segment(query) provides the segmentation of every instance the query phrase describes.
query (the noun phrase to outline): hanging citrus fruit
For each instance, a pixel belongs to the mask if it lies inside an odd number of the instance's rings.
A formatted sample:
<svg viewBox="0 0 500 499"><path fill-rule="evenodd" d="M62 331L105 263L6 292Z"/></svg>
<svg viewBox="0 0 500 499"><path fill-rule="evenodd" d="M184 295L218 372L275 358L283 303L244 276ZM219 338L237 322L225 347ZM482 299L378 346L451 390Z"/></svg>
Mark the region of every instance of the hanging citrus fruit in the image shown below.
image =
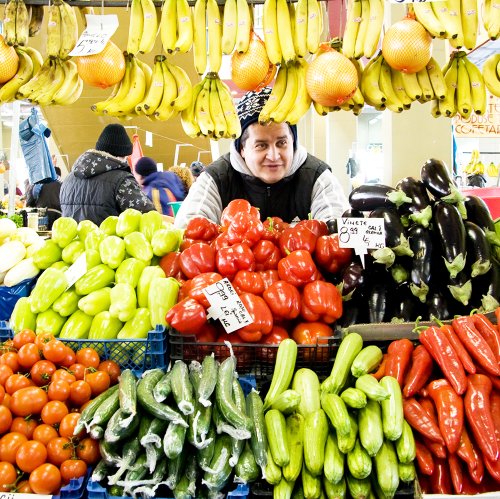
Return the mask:
<svg viewBox="0 0 500 499"><path fill-rule="evenodd" d="M407 73L416 73L425 67L431 58L432 52L432 38L424 27L417 21L411 17L407 17L391 26L384 35L382 46L382 53L384 58L392 69Z"/></svg>
<svg viewBox="0 0 500 499"><path fill-rule="evenodd" d="M89 85L102 88L106 88L112 86L121 81L125 73L125 57L121 50L113 42L108 41L102 52L87 56L74 57L78 68L78 72L83 81Z"/></svg>
<svg viewBox="0 0 500 499"><path fill-rule="evenodd" d="M0 85L8 81L16 74L19 64L19 58L14 48L6 44L2 35L0 35Z"/></svg>

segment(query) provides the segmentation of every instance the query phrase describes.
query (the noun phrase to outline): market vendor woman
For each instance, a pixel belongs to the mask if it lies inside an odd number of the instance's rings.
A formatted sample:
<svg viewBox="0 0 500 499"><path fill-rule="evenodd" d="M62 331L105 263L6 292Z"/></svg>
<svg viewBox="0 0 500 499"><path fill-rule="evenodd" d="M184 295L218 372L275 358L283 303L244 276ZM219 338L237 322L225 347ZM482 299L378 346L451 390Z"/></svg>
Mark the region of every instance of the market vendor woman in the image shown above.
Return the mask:
<svg viewBox="0 0 500 499"><path fill-rule="evenodd" d="M258 120L259 114L270 94L271 89L265 88L260 93L248 92L238 104L237 109L242 128L241 136L231 144L230 152L224 155L208 166L192 186L177 215L175 221L177 227L185 227L191 218L203 216L219 224L222 211L233 199L244 198L260 210L261 221L271 216L279 217L288 222L305 219L311 214L312 218L326 221L335 219L343 213L348 204L340 184L326 163L307 153L306 149L298 144L296 125L291 126L286 123L273 123L269 125L259 125Z"/></svg>

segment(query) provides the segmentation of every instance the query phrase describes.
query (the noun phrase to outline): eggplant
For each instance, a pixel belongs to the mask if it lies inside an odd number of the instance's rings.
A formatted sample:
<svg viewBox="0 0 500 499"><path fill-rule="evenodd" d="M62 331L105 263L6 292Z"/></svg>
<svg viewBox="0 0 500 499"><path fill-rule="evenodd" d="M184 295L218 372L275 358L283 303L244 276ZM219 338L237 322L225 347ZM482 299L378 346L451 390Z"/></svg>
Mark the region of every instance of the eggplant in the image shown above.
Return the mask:
<svg viewBox="0 0 500 499"><path fill-rule="evenodd" d="M345 301L349 301L354 297L362 294L366 279L365 278L365 270L360 262L353 261L341 271L342 296Z"/></svg>
<svg viewBox="0 0 500 499"><path fill-rule="evenodd" d="M385 237L386 246L392 249L397 256L413 256L413 252L411 250L407 239L405 235L405 230L398 213L394 208L388 207L379 207L370 212L369 218L380 218L384 219Z"/></svg>
<svg viewBox="0 0 500 499"><path fill-rule="evenodd" d="M418 301L411 291L408 283L403 283L396 289L396 296L397 304L394 318L403 320L406 322L413 322L420 316L422 316L423 311L423 307L419 300Z"/></svg>
<svg viewBox="0 0 500 499"><path fill-rule="evenodd" d="M410 247L414 254L412 261L410 276L410 289L414 296L419 299L424 304L428 293L432 274L432 267L434 252L434 247L432 234L430 230L418 225L414 225L408 231L408 236Z"/></svg>
<svg viewBox="0 0 500 499"><path fill-rule="evenodd" d="M485 312L494 310L499 306L500 296L500 267L498 263L493 260L490 270L486 273L472 280L472 296L469 304L474 308L482 308Z"/></svg>
<svg viewBox="0 0 500 499"><path fill-rule="evenodd" d="M495 226L488 207L484 201L484 200L477 196L469 195L464 198L464 202L467 213L467 219L473 222L486 231L487 230L495 232Z"/></svg>
<svg viewBox="0 0 500 499"><path fill-rule="evenodd" d="M351 208L349 208L342 214L340 218L364 218L364 214L362 211Z"/></svg>
<svg viewBox="0 0 500 499"><path fill-rule="evenodd" d="M349 196L349 202L352 209L362 211L371 211L379 207L386 206L399 206L404 203L411 203L411 199L402 190L397 190L389 186L381 184L364 184L352 190Z"/></svg>
<svg viewBox="0 0 500 499"><path fill-rule="evenodd" d="M430 193L436 198L440 199L449 196L455 190L457 190L457 186L450 174L449 168L447 166L443 161L432 158L427 160L421 169L421 180Z"/></svg>
<svg viewBox="0 0 500 499"><path fill-rule="evenodd" d="M402 208L408 210L413 213L419 212L423 210L431 204L429 196L425 186L422 181L410 176L404 178L397 183L396 189L404 192L412 200L411 203L403 204Z"/></svg>
<svg viewBox="0 0 500 499"><path fill-rule="evenodd" d="M446 266L451 277L454 278L464 269L466 261L466 244L465 229L463 220L458 210L455 206L442 201L439 201L434 204L434 210L433 219L435 232L438 238L441 249L441 255L444 257Z"/></svg>
<svg viewBox="0 0 500 499"><path fill-rule="evenodd" d="M476 224L468 220L464 222L466 234L466 248L467 252L466 259L466 267L469 271L471 277L473 278L488 272L491 267L491 253L490 244L487 239L484 230Z"/></svg>
<svg viewBox="0 0 500 499"><path fill-rule="evenodd" d="M342 316L336 321L336 325L345 328L354 324L368 323L368 305L366 297L361 294L357 294L356 297L350 300L343 302Z"/></svg>
<svg viewBox="0 0 500 499"><path fill-rule="evenodd" d="M369 323L389 322L393 318L396 302L396 286L390 272L386 270L379 270L381 271L371 273L369 281L367 284L366 293L368 308Z"/></svg>
<svg viewBox="0 0 500 499"><path fill-rule="evenodd" d="M472 295L472 281L466 272L462 271L455 277L450 277L447 288L451 291L450 292L454 299L465 306L468 305Z"/></svg>
<svg viewBox="0 0 500 499"><path fill-rule="evenodd" d="M450 304L451 297L449 290L431 289L427 296L425 308L429 316L423 315L423 320L430 320L434 317L439 320L447 320L453 317L452 310Z"/></svg>

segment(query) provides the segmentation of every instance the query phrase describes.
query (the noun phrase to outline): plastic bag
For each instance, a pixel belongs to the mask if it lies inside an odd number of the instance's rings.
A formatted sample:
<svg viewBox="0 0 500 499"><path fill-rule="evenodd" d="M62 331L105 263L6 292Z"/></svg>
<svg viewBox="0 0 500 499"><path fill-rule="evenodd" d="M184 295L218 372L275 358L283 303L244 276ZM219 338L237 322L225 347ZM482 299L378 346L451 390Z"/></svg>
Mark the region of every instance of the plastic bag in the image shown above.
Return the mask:
<svg viewBox="0 0 500 499"><path fill-rule="evenodd" d="M18 284L12 287L0 286L0 320L9 321L10 318L15 305L20 297L28 297L38 278L30 278L22 281Z"/></svg>

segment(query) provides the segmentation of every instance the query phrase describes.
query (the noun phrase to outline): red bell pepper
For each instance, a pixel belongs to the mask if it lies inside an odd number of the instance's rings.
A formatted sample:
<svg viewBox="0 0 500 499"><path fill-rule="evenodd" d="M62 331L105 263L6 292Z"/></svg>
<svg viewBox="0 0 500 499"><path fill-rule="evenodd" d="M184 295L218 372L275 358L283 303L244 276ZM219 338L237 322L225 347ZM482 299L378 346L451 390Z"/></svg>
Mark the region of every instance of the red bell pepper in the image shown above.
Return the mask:
<svg viewBox="0 0 500 499"><path fill-rule="evenodd" d="M301 298L300 293L297 288L288 282L279 280L270 285L263 293L263 297L270 309L275 320L285 320L294 319L299 316L301 305Z"/></svg>
<svg viewBox="0 0 500 499"><path fill-rule="evenodd" d="M303 250L298 250L292 252L288 255L280 260L278 264L278 271L280 279L288 282L297 287L301 287L310 282L318 280L321 276L311 256L310 252Z"/></svg>
<svg viewBox="0 0 500 499"><path fill-rule="evenodd" d="M175 305L168 311L165 317L166 322L174 329L185 334L195 334L203 327L207 320L205 309L199 302L191 298L186 298Z"/></svg>
<svg viewBox="0 0 500 499"><path fill-rule="evenodd" d="M431 356L423 345L417 345L417 346L412 353L411 367L405 379L403 391L403 395L406 397L411 397L418 393L421 388L423 388L429 379L433 369L434 363Z"/></svg>
<svg viewBox="0 0 500 499"><path fill-rule="evenodd" d="M458 394L461 395L467 390L467 378L462 364L451 344L443 332L438 327L432 326L420 333L419 338L420 342L425 346L428 352L434 359L441 369L443 373Z"/></svg>
<svg viewBox="0 0 500 499"><path fill-rule="evenodd" d="M201 242L201 241L210 242L216 238L219 235L220 229L219 225L204 217L196 217L189 220L184 232L184 238L191 239Z"/></svg>
<svg viewBox="0 0 500 499"><path fill-rule="evenodd" d="M279 217L269 217L263 222L264 230L262 235L262 239L271 241L276 244L278 244L279 237L284 229L290 225L286 223Z"/></svg>
<svg viewBox="0 0 500 499"><path fill-rule="evenodd" d="M188 292L188 296L194 299L204 306L207 310L211 305L203 292L203 289L223 279L221 275L215 272L207 272L198 275L191 279Z"/></svg>
<svg viewBox="0 0 500 499"><path fill-rule="evenodd" d="M248 270L253 271L255 268L255 261L253 253L249 246L243 243L239 243L232 246L221 248L217 253L215 259L216 268L221 275L232 280L239 270Z"/></svg>
<svg viewBox="0 0 500 499"><path fill-rule="evenodd" d="M463 487L463 471L461 462L456 454L449 454L448 459L451 480L455 494L461 494Z"/></svg>
<svg viewBox="0 0 500 499"><path fill-rule="evenodd" d="M311 322L315 322L320 321L329 324L334 322L342 316L342 297L336 286L329 282L323 281L315 281L306 284L303 289L301 308L301 314L304 319Z"/></svg>
<svg viewBox="0 0 500 499"><path fill-rule="evenodd" d="M252 206L247 200L243 199L235 199L230 202L223 210L221 216L221 226L228 227L232 223L234 216L240 213L245 213L250 217L255 218L260 220L260 215L258 209Z"/></svg>
<svg viewBox="0 0 500 499"><path fill-rule="evenodd" d="M351 262L354 254L352 248L341 248L339 245L339 239L338 234L334 234L330 235L324 235L318 238L316 244L314 254L314 258L318 266L323 270L330 273L335 274L339 272Z"/></svg>
<svg viewBox="0 0 500 499"><path fill-rule="evenodd" d="M485 339L475 327L473 318L470 316L461 316L456 318L451 322L454 330L470 354L482 368L486 370L490 374L500 376L500 369L496 356Z"/></svg>
<svg viewBox="0 0 500 499"><path fill-rule="evenodd" d="M491 411L490 400L490 396L492 389L492 384L490 380L487 376L478 374L468 376L468 387L464 398L465 412L469 426L471 429L477 444L487 459L494 461L500 457L500 451L495 432L495 423Z"/></svg>
<svg viewBox="0 0 500 499"><path fill-rule="evenodd" d="M291 336L294 341L300 345L310 345L312 348L306 348L302 353L302 358L307 361L328 361L330 354L328 345L334 334L333 329L325 323L317 322L301 322L296 325L293 330Z"/></svg>
<svg viewBox="0 0 500 499"><path fill-rule="evenodd" d="M262 239L256 243L252 250L254 254L255 262L255 269L258 271L264 270L277 269L279 260L281 259L281 251L275 243L269 240Z"/></svg>
<svg viewBox="0 0 500 499"><path fill-rule="evenodd" d="M314 233L318 238L322 236L328 235L329 231L326 222L319 220L309 218L306 220L302 220L297 223L294 227L306 227Z"/></svg>
<svg viewBox="0 0 500 499"><path fill-rule="evenodd" d="M269 345L269 347L263 347L259 348L257 355L261 361L268 363L273 363L277 355L278 345L285 339L289 338L288 332L282 327L275 324L274 323L271 333L264 336L260 342L264 345Z"/></svg>
<svg viewBox="0 0 500 499"><path fill-rule="evenodd" d="M218 252L221 248L225 247L229 247L230 245L227 238L227 230L225 230L225 231L218 235L210 244L215 251L216 252Z"/></svg>
<svg viewBox="0 0 500 499"><path fill-rule="evenodd" d="M277 270L267 270L263 271L258 271L261 276L263 280L265 288L266 289L271 286L271 284L279 280L279 275Z"/></svg>
<svg viewBox="0 0 500 499"><path fill-rule="evenodd" d="M442 435L445 441L449 453L454 454L458 450L464 423L464 413L463 400L454 390L450 384L446 379L439 379L431 382L427 387L429 395L432 399L436 408L439 426Z"/></svg>
<svg viewBox="0 0 500 499"><path fill-rule="evenodd" d="M439 428L434 420L416 399L412 397L403 400L404 416L408 423L418 432L431 440L444 445L444 441Z"/></svg>
<svg viewBox="0 0 500 499"><path fill-rule="evenodd" d="M414 347L413 343L409 339L403 338L391 342L387 350L386 375L396 378L400 386L403 387L403 382L405 374L409 367Z"/></svg>
<svg viewBox="0 0 500 499"><path fill-rule="evenodd" d="M415 438L416 454L416 459L418 467L421 473L425 475L432 475L434 470L434 459L432 454L429 450L419 439Z"/></svg>
<svg viewBox="0 0 500 499"><path fill-rule="evenodd" d="M198 241L193 239L183 238L179 247L179 251L182 253L184 251L192 245L198 242Z"/></svg>
<svg viewBox="0 0 500 499"><path fill-rule="evenodd" d="M180 259L180 265L184 274L190 279L201 273L212 272L215 270L215 250L207 243L200 242L193 244L188 248L182 252Z"/></svg>
<svg viewBox="0 0 500 499"><path fill-rule="evenodd" d="M180 262L181 252L172 252L162 256L159 262L159 265L165 273L166 277L173 277L179 280L184 280L185 277L181 269Z"/></svg>
<svg viewBox="0 0 500 499"><path fill-rule="evenodd" d="M441 325L440 328L448 339L456 353L461 362L463 366L465 371L470 374L475 374L476 370L476 366L464 345L455 332L452 326L448 324L449 325Z"/></svg>
<svg viewBox="0 0 500 499"><path fill-rule="evenodd" d="M314 251L316 245L317 237L308 227L301 227L293 226L295 227L290 227L284 230L279 239L279 245L282 255L285 256L292 252L299 250L305 250L312 254Z"/></svg>
<svg viewBox="0 0 500 499"><path fill-rule="evenodd" d="M432 492L436 494L444 494L451 495L453 491L451 483L451 479L448 465L445 459L435 459L434 464L435 462L434 471L431 477L431 484Z"/></svg>
<svg viewBox="0 0 500 499"><path fill-rule="evenodd" d="M240 295L243 293L252 293L258 295L262 295L265 289L264 281L260 273L251 271L243 270L239 270L236 274L232 281L232 284L238 294Z"/></svg>
<svg viewBox="0 0 500 499"><path fill-rule="evenodd" d="M236 213L233 217L231 222L227 230L227 239L229 244L244 243L251 247L255 245L261 238L262 234L264 231L264 227L260 219L250 216L246 213Z"/></svg>
<svg viewBox="0 0 500 499"><path fill-rule="evenodd" d="M245 342L259 342L263 335L269 334L272 330L273 326L273 319L271 311L262 297L249 293L244 293L239 297L252 318L254 322L236 331L238 334Z"/></svg>
<svg viewBox="0 0 500 499"><path fill-rule="evenodd" d="M497 326L493 325L491 321L483 314L476 313L472 316L474 324L479 332L483 337L490 347L494 354L497 360L497 363L500 363L500 334L498 330Z"/></svg>

